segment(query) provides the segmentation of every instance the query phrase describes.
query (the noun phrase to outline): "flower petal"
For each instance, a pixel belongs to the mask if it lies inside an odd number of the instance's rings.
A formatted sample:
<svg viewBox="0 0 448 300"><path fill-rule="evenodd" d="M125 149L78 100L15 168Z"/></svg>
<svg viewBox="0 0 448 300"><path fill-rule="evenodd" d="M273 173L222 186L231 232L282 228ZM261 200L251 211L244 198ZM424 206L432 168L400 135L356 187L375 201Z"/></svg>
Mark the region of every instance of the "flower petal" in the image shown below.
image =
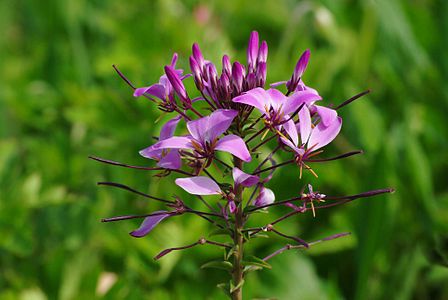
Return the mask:
<svg viewBox="0 0 448 300"><path fill-rule="evenodd" d="M146 217L142 223L139 228L131 232L130 233L131 236L136 237L143 237L146 235L157 225L163 220L173 215L168 212L169 211L156 211L154 216L150 216Z"/></svg>
<svg viewBox="0 0 448 300"><path fill-rule="evenodd" d="M303 144L307 143L308 139L309 139L312 127L310 111L306 105L298 112L299 118L299 123L298 125L301 139L301 143Z"/></svg>
<svg viewBox="0 0 448 300"><path fill-rule="evenodd" d="M206 140L206 133L208 128L209 122L209 116L206 116L199 119L187 122L187 128L192 137L201 143L204 143Z"/></svg>
<svg viewBox="0 0 448 300"><path fill-rule="evenodd" d="M230 213L234 214L237 210L237 207L234 201L229 201L229 203L228 204Z"/></svg>
<svg viewBox="0 0 448 300"><path fill-rule="evenodd" d="M146 158L153 159L157 160L161 158L163 150L161 149L154 149L153 146L155 145L148 147L140 151L139 152L140 155Z"/></svg>
<svg viewBox="0 0 448 300"><path fill-rule="evenodd" d="M135 89L134 93L133 94L134 97L138 97L141 96L146 93L156 97L162 100L165 98L165 86L161 84L153 84L153 85L146 87L139 88Z"/></svg>
<svg viewBox="0 0 448 300"><path fill-rule="evenodd" d="M161 129L160 133L159 140L164 140L173 136L174 134L174 132L181 118L180 116L179 116L172 119L171 119L166 123L164 125Z"/></svg>
<svg viewBox="0 0 448 300"><path fill-rule="evenodd" d="M162 156L160 160L157 165L160 167L168 169L180 169L182 164L181 157L179 151L174 149L175 150L167 150L169 151L166 155Z"/></svg>
<svg viewBox="0 0 448 300"><path fill-rule="evenodd" d="M176 136L163 140L160 141L151 147L155 150L160 149L194 149L193 145L191 143L191 138L189 137L181 137Z"/></svg>
<svg viewBox="0 0 448 300"><path fill-rule="evenodd" d="M295 123L292 119L287 122L283 124L284 129L292 140L295 145L299 144L298 143L298 135L297 128ZM290 118L287 116L285 116L285 118Z"/></svg>
<svg viewBox="0 0 448 300"><path fill-rule="evenodd" d="M326 107L322 106L314 105L314 108L318 114L320 116L321 120L325 126L329 126L331 124L335 121L337 117L337 113L336 110Z"/></svg>
<svg viewBox="0 0 448 300"><path fill-rule="evenodd" d="M250 162L251 161L251 157L246 145L243 139L238 136L234 135L227 135L220 139L217 143L215 147L216 151L217 150L228 152L241 159L246 162Z"/></svg>
<svg viewBox="0 0 448 300"><path fill-rule="evenodd" d="M299 155L303 155L304 154L304 150L303 149L298 147L295 145L289 140L282 137L280 138L282 142L288 146L293 150Z"/></svg>
<svg viewBox="0 0 448 300"><path fill-rule="evenodd" d="M318 149L326 145L336 138L336 137L340 131L342 124L342 118L337 117L337 119L327 127L321 122L313 129L310 137L308 143L308 147L313 147L313 151Z"/></svg>
<svg viewBox="0 0 448 300"><path fill-rule="evenodd" d="M297 109L299 108L302 103L305 103L306 105L310 105L316 101L321 100L322 98L314 93L310 91L306 90L307 91L298 91L293 94L294 95L289 96L283 108L283 110L284 114L288 114L292 113Z"/></svg>
<svg viewBox="0 0 448 300"><path fill-rule="evenodd" d="M206 139L209 141L213 141L217 137L224 133L230 126L234 118L238 115L238 111L231 109L218 109L211 114L209 118L208 126L207 130Z"/></svg>
<svg viewBox="0 0 448 300"><path fill-rule="evenodd" d="M263 185L260 189L260 192L254 202L254 205L258 207L258 206L262 206L270 204L274 202L275 200L275 195L271 189L265 188Z"/></svg>
<svg viewBox="0 0 448 300"><path fill-rule="evenodd" d="M268 96L268 101L270 104L269 106L273 108L274 108L275 111L278 111L280 108L281 107L286 104L287 97L281 92L279 90L270 88L266 92L266 93Z"/></svg>
<svg viewBox="0 0 448 300"><path fill-rule="evenodd" d="M175 179L175 183L186 191L191 194L198 195L208 195L219 194L221 191L220 187L218 186L216 182L209 178L204 176L195 176L197 177L181 178Z"/></svg>
<svg viewBox="0 0 448 300"><path fill-rule="evenodd" d="M235 97L232 101L236 103L243 103L254 107L258 109L262 114L266 112L265 108L267 104L269 107L268 98L268 97L265 90L261 88L255 88L239 96Z"/></svg>
<svg viewBox="0 0 448 300"><path fill-rule="evenodd" d="M248 174L242 171L238 168L234 167L232 171L233 178L235 183L235 185L241 185L245 187L249 187L254 185L258 183L260 179L258 176Z"/></svg>

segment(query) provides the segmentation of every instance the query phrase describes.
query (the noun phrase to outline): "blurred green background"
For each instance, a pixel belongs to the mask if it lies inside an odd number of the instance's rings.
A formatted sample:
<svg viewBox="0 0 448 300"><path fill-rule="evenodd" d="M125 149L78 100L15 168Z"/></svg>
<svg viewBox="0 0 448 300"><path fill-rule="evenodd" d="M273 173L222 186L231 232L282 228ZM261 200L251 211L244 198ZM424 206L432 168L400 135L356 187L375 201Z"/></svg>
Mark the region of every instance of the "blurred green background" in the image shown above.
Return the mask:
<svg viewBox="0 0 448 300"><path fill-rule="evenodd" d="M345 206L319 212L314 220L310 214L282 223L281 230L311 240L350 230L352 236L322 244L306 252L288 252L272 260L273 270L249 274L244 292L247 299L276 297L280 299L448 299L448 192L447 185L448 159L448 54L448 2L425 0L331 1L194 1L162 0L158 1L2 0L0 7L0 299L226 299L216 286L226 274L212 269L200 270L199 265L222 255L221 250L206 246L171 254L156 263L152 258L160 249L191 243L207 232L208 224L194 216L186 216L165 222L144 239L131 238L127 233L137 227L138 221L102 224L100 218L123 214L137 214L159 209L156 204L123 191L95 186L97 181L116 181L159 196L169 197L175 192L185 197L185 193L173 188L174 175L160 180L145 172L104 165L87 159L89 154L134 164L154 165L137 154L139 150L151 144L150 136L158 134L160 123L154 124L160 113L149 101L132 98L132 92L110 67L115 63L138 87L156 82L175 51L180 55L179 65L187 69L191 43L198 42L207 58L218 63L225 52L235 59L245 60L247 39L251 30L257 30L269 43L268 83L288 79L301 52L307 48L311 50L311 62L304 78L307 84L318 89L328 103L338 103L370 87L373 93L340 111L344 121L342 133L326 151L328 156L356 149L364 149L365 155L314 167L320 176L318 181L307 176L301 183L295 168L280 170L269 185L281 200L293 195L309 179L322 193L338 195L391 186L397 189L395 194L358 201ZM285 242L275 238L254 242L249 251L263 256L283 246ZM258 220L261 225L286 211L279 207Z"/></svg>

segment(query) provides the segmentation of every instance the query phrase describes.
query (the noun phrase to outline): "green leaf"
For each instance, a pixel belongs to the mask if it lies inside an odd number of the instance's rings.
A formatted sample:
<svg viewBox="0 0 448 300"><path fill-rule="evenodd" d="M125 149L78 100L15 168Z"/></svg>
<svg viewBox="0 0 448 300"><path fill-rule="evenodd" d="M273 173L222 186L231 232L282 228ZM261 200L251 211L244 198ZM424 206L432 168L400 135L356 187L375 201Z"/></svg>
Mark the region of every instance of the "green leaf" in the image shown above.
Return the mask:
<svg viewBox="0 0 448 300"><path fill-rule="evenodd" d="M224 258L225 260L229 260L232 255L234 255L235 250L235 246L233 246L233 247L228 250L228 251L226 250Z"/></svg>
<svg viewBox="0 0 448 300"><path fill-rule="evenodd" d="M261 233L257 233L256 235L251 236L251 239L258 238L269 238L269 235Z"/></svg>
<svg viewBox="0 0 448 300"><path fill-rule="evenodd" d="M231 263L227 261L211 261L206 263L201 266L201 269L208 268L214 268L229 271L229 272L232 271L233 267L232 263Z"/></svg>
<svg viewBox="0 0 448 300"><path fill-rule="evenodd" d="M243 279L237 284L239 285L234 286L233 282L231 280L230 285L230 293L232 293L239 288L243 286L244 282L244 279Z"/></svg>
<svg viewBox="0 0 448 300"><path fill-rule="evenodd" d="M218 286L217 287L221 289L228 297L231 297L230 288L230 284L228 283L220 283L216 285Z"/></svg>
<svg viewBox="0 0 448 300"><path fill-rule="evenodd" d="M272 268L270 264L260 258L259 258L255 256L249 256L245 258L245 260L241 263L245 266L256 266L258 267L271 269Z"/></svg>

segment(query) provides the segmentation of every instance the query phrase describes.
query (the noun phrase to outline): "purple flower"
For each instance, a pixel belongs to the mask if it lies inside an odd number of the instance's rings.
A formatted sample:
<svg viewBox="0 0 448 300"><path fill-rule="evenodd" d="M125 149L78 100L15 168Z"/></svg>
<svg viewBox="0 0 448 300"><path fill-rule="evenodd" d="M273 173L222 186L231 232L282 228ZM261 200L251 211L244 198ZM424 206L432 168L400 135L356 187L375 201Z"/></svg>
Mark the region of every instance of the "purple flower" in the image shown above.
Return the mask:
<svg viewBox="0 0 448 300"><path fill-rule="evenodd" d="M139 152L143 157L151 159L158 161L157 166L168 169L181 169L181 158L178 150L173 150L155 149L151 146L144 149ZM177 116L166 123L162 128L160 132L159 141L165 140L172 137L177 126L182 117Z"/></svg>
<svg viewBox="0 0 448 300"><path fill-rule="evenodd" d="M232 134L227 135L219 139L218 137L227 131L238 112L234 110L219 109L215 111L210 115L187 123L187 128L190 134L187 136L174 136L160 141L151 147L151 150L168 149L189 149L194 151L196 155L210 162L213 159L215 150L227 152L247 162L251 161L251 157L246 145L240 137Z"/></svg>
<svg viewBox="0 0 448 300"><path fill-rule="evenodd" d="M170 66L165 66L164 68L166 75L174 90L179 97L181 101L184 105L184 107L188 108L191 107L192 102L190 98L189 98L186 90L179 73L175 69L174 67Z"/></svg>
<svg viewBox="0 0 448 300"><path fill-rule="evenodd" d="M308 64L310 56L310 51L307 49L301 56L298 61L294 70L293 74L291 78L286 84L286 86L288 90L288 92L292 92L295 91Z"/></svg>
<svg viewBox="0 0 448 300"><path fill-rule="evenodd" d="M309 157L311 153L325 146L335 139L339 132L342 126L342 119L338 117L336 111L322 106L312 106L312 110L317 114L318 118L317 124L313 124L310 109L305 105L299 113L299 124L297 125L300 135L301 143L299 144L298 139L289 140L282 138L282 141L296 152L296 156L299 162Z"/></svg>
<svg viewBox="0 0 448 300"><path fill-rule="evenodd" d="M179 178L175 180L176 184L187 192L191 194L198 195L221 195L228 200L226 208L233 214L237 211L237 207L232 195L234 195L235 190L239 186L250 187L256 185L261 179L257 176L248 174L242 171L238 168L234 167L232 171L232 175L234 180L234 188L231 193L228 194L224 193L216 182L210 178L205 176L199 176L184 178Z"/></svg>
<svg viewBox="0 0 448 300"><path fill-rule="evenodd" d="M247 59L249 72L255 71L259 49L259 39L258 32L252 30L249 40L247 51Z"/></svg>
<svg viewBox="0 0 448 300"><path fill-rule="evenodd" d="M159 80L159 83L155 84L145 87L135 89L134 93L134 97L138 97L144 95L154 101L156 97L161 100L160 106L167 111L173 111L175 106L174 91L173 87L170 81L166 75L162 75ZM182 76L183 70L179 69L174 69L177 61L178 55L175 53L173 56L170 66L178 76ZM187 78L185 76L180 79Z"/></svg>
<svg viewBox="0 0 448 300"><path fill-rule="evenodd" d="M194 176L196 177L181 178L175 179L175 183L187 192L194 195L217 195L222 193L222 192L218 184L213 180L208 177L204 176Z"/></svg>
<svg viewBox="0 0 448 300"><path fill-rule="evenodd" d="M173 216L173 214L167 211L157 211L153 213L154 215L146 217L142 223L139 228L131 232L130 233L131 236L140 238L145 236L157 226L160 222L169 217Z"/></svg>
<svg viewBox="0 0 448 300"><path fill-rule="evenodd" d="M199 195L212 195L223 194L222 190L216 182L210 178L205 176L194 176L196 177L179 178L175 180L175 183L190 194ZM245 187L250 187L258 183L260 179L258 176L248 174L235 167L232 171L232 175L234 180L235 186L241 185Z"/></svg>
<svg viewBox="0 0 448 300"><path fill-rule="evenodd" d="M248 174L242 171L238 168L234 167L232 171L232 175L234 180L235 186L240 185L244 186L245 187L250 187L256 184L261 180L258 176Z"/></svg>
<svg viewBox="0 0 448 300"><path fill-rule="evenodd" d="M259 194L257 197L254 202L254 206L258 206L256 207L267 205L273 203L275 200L275 196L274 192L270 189L266 188L263 186L262 187L261 185Z"/></svg>
<svg viewBox="0 0 448 300"><path fill-rule="evenodd" d="M321 97L313 93L305 91L296 93L291 97L287 97L282 93L275 89L268 89L267 91L261 88L255 88L233 99L232 101L238 103L243 103L257 108L264 116L266 126L272 129L280 130L282 125L287 133L293 140L297 140L297 130L294 122L289 115L297 110L302 103L313 102L321 99Z"/></svg>

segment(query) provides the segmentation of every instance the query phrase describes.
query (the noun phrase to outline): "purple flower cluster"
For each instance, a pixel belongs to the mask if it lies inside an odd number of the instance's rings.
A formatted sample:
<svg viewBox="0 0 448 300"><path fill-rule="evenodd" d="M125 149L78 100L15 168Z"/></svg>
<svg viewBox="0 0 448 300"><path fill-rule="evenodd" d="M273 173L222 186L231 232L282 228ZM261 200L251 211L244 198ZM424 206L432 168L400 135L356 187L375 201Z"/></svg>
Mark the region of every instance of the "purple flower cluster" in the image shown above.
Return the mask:
<svg viewBox="0 0 448 300"><path fill-rule="evenodd" d="M207 211L192 210L179 196L173 201L147 195L120 184L102 183L108 185L126 189L166 204L167 209L142 216L123 216L110 218L103 221L113 221L135 218L144 218L140 228L130 233L135 237L144 237L162 221L170 217L191 213L203 218L219 228L228 232L230 243L219 243L202 238L191 245L164 250L155 258L159 258L172 251L189 248L197 245L210 244L230 249L238 248L231 270L235 287L245 275L241 264L243 245L262 231L268 231L294 241L297 245L288 244L282 251L311 245L299 238L279 232L274 225L292 216L310 211L314 214L316 210L341 204L360 198L391 192L392 189L377 190L349 196L333 197L314 191L311 185L307 184L309 192L299 191L290 199L275 201L274 189L266 186L278 168L295 164L301 179L303 168L318 177L309 164L323 162L350 156L362 151L354 151L332 158L319 158L323 148L336 138L342 128L342 119L338 114L338 109L367 93L362 92L336 107L322 105L323 99L315 89L306 86L302 78L310 59L310 51L306 50L299 59L289 80L272 84L270 88L266 88L268 46L266 41L259 42L258 32L252 32L249 39L246 66L236 60L233 64L227 54L222 57L222 70L219 74L216 66L204 58L198 45L194 43L189 61L191 73L186 74L175 66L179 55L174 54L171 63L165 67L159 82L142 88L135 88L117 68L118 73L134 90L134 97L145 97L156 104L160 110L174 115L162 128L157 141L139 152L142 156L157 162L157 167L147 167L131 166L98 158L94 159L111 164L134 168L161 171L158 176L167 176L172 173L183 175L175 180L175 184L188 193L196 196L206 205ZM258 228L244 228L252 213L274 206L283 206L292 209L289 213ZM292 156L290 160L277 164L273 159L274 154L282 150ZM192 98L184 85L184 80L194 80L198 97ZM271 149L269 155L253 167L261 146ZM201 196L217 195L220 199L213 202ZM245 188L253 190L250 197L243 197ZM211 166L221 171L220 177L212 172ZM176 134L177 127L186 128L185 132ZM287 88L284 92L281 88L282 84ZM269 174L262 179L261 173ZM263 168L266 163L271 166Z"/></svg>

